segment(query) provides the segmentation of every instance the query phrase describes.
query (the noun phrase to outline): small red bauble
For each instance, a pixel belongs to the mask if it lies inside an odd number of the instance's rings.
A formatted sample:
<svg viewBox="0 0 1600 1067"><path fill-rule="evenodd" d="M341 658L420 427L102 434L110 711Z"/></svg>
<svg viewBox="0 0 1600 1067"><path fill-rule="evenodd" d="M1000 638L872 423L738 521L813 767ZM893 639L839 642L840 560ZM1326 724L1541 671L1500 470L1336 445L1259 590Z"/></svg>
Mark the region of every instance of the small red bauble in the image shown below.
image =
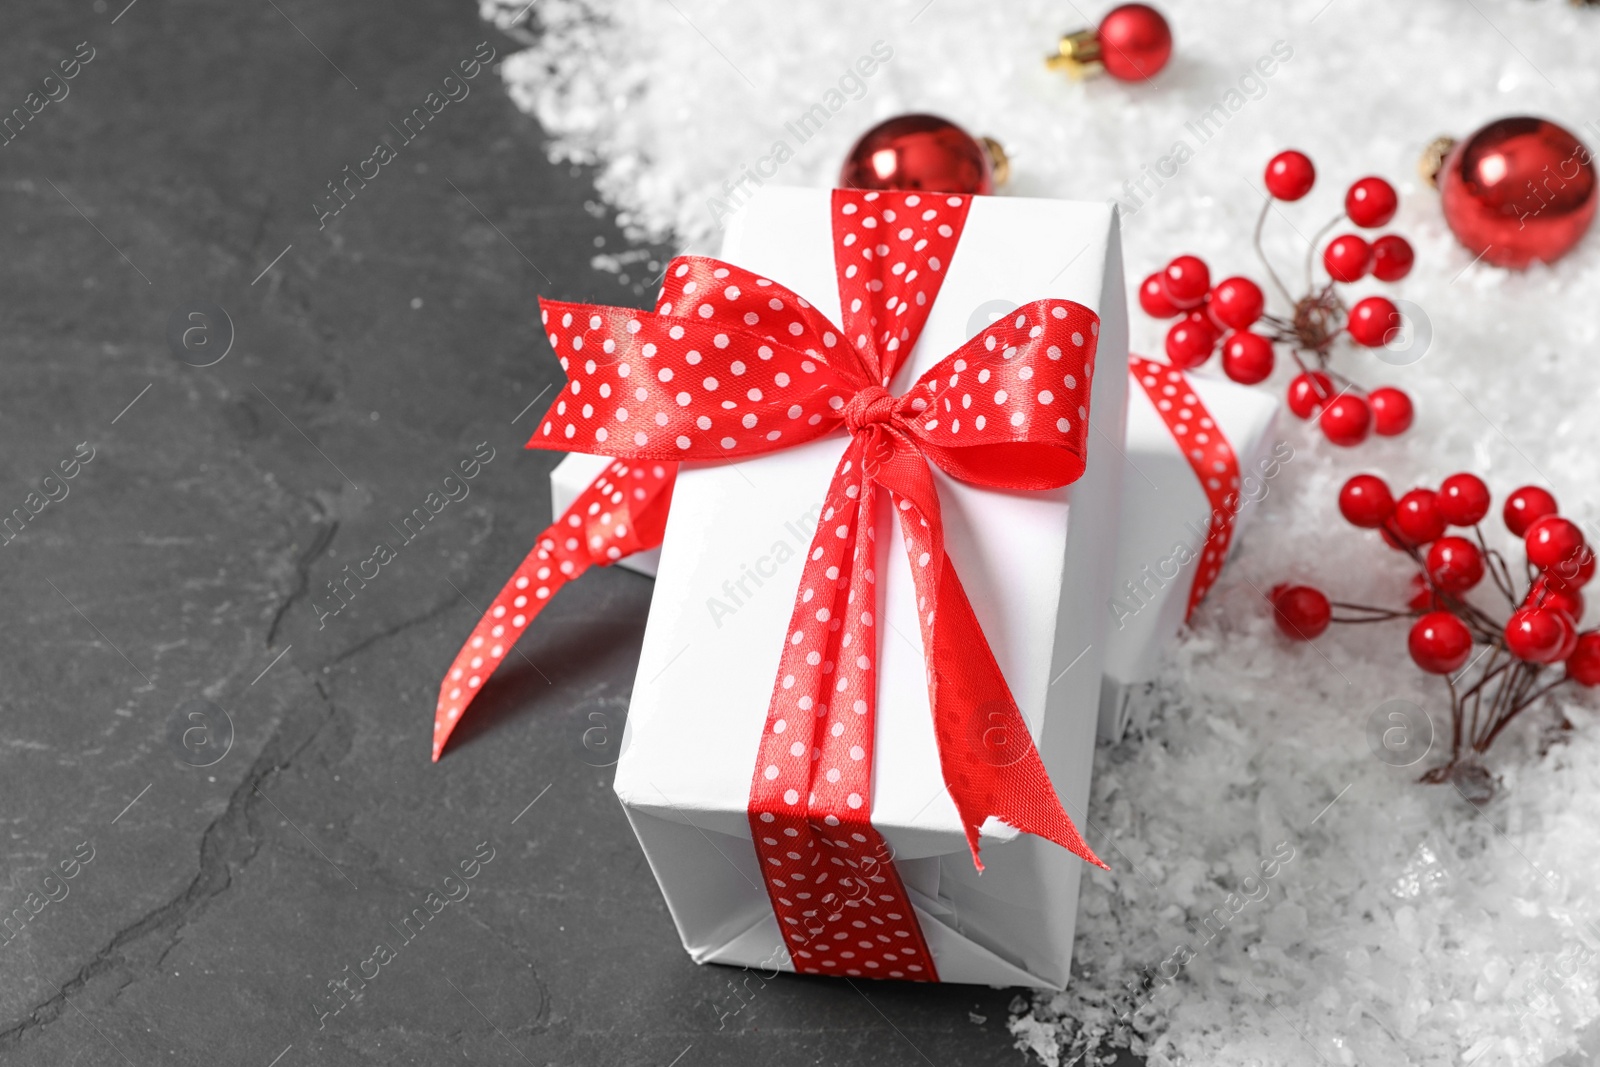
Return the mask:
<svg viewBox="0 0 1600 1067"><path fill-rule="evenodd" d="M1568 675L1579 684L1588 687L1600 686L1600 631L1590 631L1579 635L1574 651L1566 658L1566 670Z"/></svg>
<svg viewBox="0 0 1600 1067"><path fill-rule="evenodd" d="M1269 339L1249 331L1238 331L1227 334L1222 342L1222 368L1230 379L1245 385L1257 384L1271 375L1275 360L1273 345Z"/></svg>
<svg viewBox="0 0 1600 1067"><path fill-rule="evenodd" d="M1302 585L1279 585L1272 590L1270 597L1277 626L1284 635L1295 640L1312 640L1326 630L1331 619L1331 606L1326 596L1315 588Z"/></svg>
<svg viewBox="0 0 1600 1067"><path fill-rule="evenodd" d="M1512 614L1505 627L1505 639L1512 655L1527 662L1546 664L1558 661L1566 636L1566 629L1572 625L1563 613L1537 608L1522 608Z"/></svg>
<svg viewBox="0 0 1600 1067"><path fill-rule="evenodd" d="M1286 150L1274 156L1267 166L1264 180L1269 193L1276 199L1286 201L1297 201L1309 193L1315 182L1315 168L1308 156L1296 150Z"/></svg>
<svg viewBox="0 0 1600 1067"><path fill-rule="evenodd" d="M1185 310L1197 307L1202 304L1210 288L1210 278L1208 266L1198 256L1182 255L1173 259L1162 272L1163 285L1170 301L1177 307Z"/></svg>
<svg viewBox="0 0 1600 1067"><path fill-rule="evenodd" d="M1551 583L1542 576L1534 582L1524 606L1542 608L1564 612L1576 624L1581 622L1585 611L1585 603L1583 595L1575 589L1571 589Z"/></svg>
<svg viewBox="0 0 1600 1067"><path fill-rule="evenodd" d="M1525 547L1528 561L1542 570L1559 568L1570 573L1575 572L1580 554L1586 547L1584 536L1575 524L1557 515L1548 515L1537 520L1529 526L1524 536Z"/></svg>
<svg viewBox="0 0 1600 1067"><path fill-rule="evenodd" d="M950 121L930 114L908 114L886 120L864 133L849 151L838 180L842 188L937 192L976 195L992 194L995 182L990 156L984 145Z"/></svg>
<svg viewBox="0 0 1600 1067"><path fill-rule="evenodd" d="M1435 491L1423 488L1415 488L1402 495L1397 502L1394 517L1394 524L1400 535L1412 545L1420 546L1437 540L1445 533L1446 521L1437 508Z"/></svg>
<svg viewBox="0 0 1600 1067"><path fill-rule="evenodd" d="M1463 593L1477 585L1485 574L1483 558L1477 547L1471 542L1461 537L1445 536L1434 542L1427 553L1425 566L1429 577L1437 589L1449 593Z"/></svg>
<svg viewBox="0 0 1600 1067"><path fill-rule="evenodd" d="M1444 480L1436 496L1436 506L1440 514L1450 525L1466 527L1475 525L1485 517L1490 507L1491 497L1486 484L1475 475L1463 472L1451 475Z"/></svg>
<svg viewBox="0 0 1600 1067"><path fill-rule="evenodd" d="M1134 82L1150 79L1165 66L1171 54L1172 36L1168 23L1158 11L1144 4L1133 3L1119 6L1107 14L1098 26L1099 58L1107 73L1120 80Z"/></svg>
<svg viewBox="0 0 1600 1067"><path fill-rule="evenodd" d="M1300 373L1289 384L1287 396L1287 404L1294 416L1307 420L1320 411L1323 405L1337 393L1331 379L1325 374L1318 371Z"/></svg>
<svg viewBox="0 0 1600 1067"><path fill-rule="evenodd" d="M1523 537L1535 521L1548 515L1555 515L1558 511L1557 503L1552 494L1538 486L1524 486L1512 492L1504 504L1503 519L1508 529L1514 536Z"/></svg>
<svg viewBox="0 0 1600 1067"><path fill-rule="evenodd" d="M1434 611L1424 615L1414 623L1408 636L1408 650L1415 663L1424 671L1436 674L1448 674L1464 666L1470 656L1473 644L1470 632L1461 619L1448 611Z"/></svg>
<svg viewBox="0 0 1600 1067"><path fill-rule="evenodd" d="M1324 265L1329 275L1334 281L1342 283L1353 283L1365 276L1372 261L1372 249L1364 239L1354 234L1348 234L1335 238L1326 248L1324 254Z"/></svg>
<svg viewBox="0 0 1600 1067"><path fill-rule="evenodd" d="M1203 311L1192 311L1168 330L1165 347L1169 362L1178 369L1189 369L1203 364L1215 349L1219 331Z"/></svg>
<svg viewBox="0 0 1600 1067"><path fill-rule="evenodd" d="M1394 513L1395 502L1387 483L1378 476L1370 474L1358 474L1347 480L1339 493L1339 508L1343 517L1353 525L1362 528L1378 528L1383 526Z"/></svg>
<svg viewBox="0 0 1600 1067"><path fill-rule="evenodd" d="M1491 123L1451 149L1436 178L1446 222L1458 240L1472 253L1497 266L1521 269L1536 261L1553 262L1568 252L1588 230L1596 212L1599 184L1590 151L1565 128L1538 117L1511 117Z"/></svg>
<svg viewBox="0 0 1600 1067"><path fill-rule="evenodd" d="M1166 292L1160 271L1146 277L1139 287L1139 304L1146 314L1158 319L1169 319L1180 315L1182 310L1172 303Z"/></svg>
<svg viewBox="0 0 1600 1067"><path fill-rule="evenodd" d="M1414 251L1406 239L1396 234L1389 234L1377 238L1371 245L1372 258L1371 271L1374 277L1381 281L1392 282L1403 279L1410 271L1414 263Z"/></svg>
<svg viewBox="0 0 1600 1067"><path fill-rule="evenodd" d="M1352 184L1347 192L1345 203L1346 215L1357 225L1364 228L1376 228L1386 225L1395 215L1398 205L1397 195L1393 187L1384 179L1377 177L1365 177Z"/></svg>
<svg viewBox="0 0 1600 1067"><path fill-rule="evenodd" d="M1331 443L1343 447L1351 447L1364 441L1371 429L1372 411L1364 398L1346 392L1335 397L1325 405L1318 421L1323 432Z"/></svg>
<svg viewBox="0 0 1600 1067"><path fill-rule="evenodd" d="M1208 311L1220 327L1236 330L1245 330L1259 320L1264 310L1264 295L1259 286L1248 278L1240 277L1231 277L1219 283L1212 291Z"/></svg>
<svg viewBox="0 0 1600 1067"><path fill-rule="evenodd" d="M1360 300L1350 311L1347 328L1353 339L1363 346L1371 348L1383 347L1392 333L1402 328L1403 321L1395 305L1385 297L1371 296Z"/></svg>
<svg viewBox="0 0 1600 1067"><path fill-rule="evenodd" d="M1414 409L1408 394L1395 387L1385 386L1372 390L1368 395L1368 402L1372 409L1375 432L1382 436L1394 436L1404 433L1413 423Z"/></svg>

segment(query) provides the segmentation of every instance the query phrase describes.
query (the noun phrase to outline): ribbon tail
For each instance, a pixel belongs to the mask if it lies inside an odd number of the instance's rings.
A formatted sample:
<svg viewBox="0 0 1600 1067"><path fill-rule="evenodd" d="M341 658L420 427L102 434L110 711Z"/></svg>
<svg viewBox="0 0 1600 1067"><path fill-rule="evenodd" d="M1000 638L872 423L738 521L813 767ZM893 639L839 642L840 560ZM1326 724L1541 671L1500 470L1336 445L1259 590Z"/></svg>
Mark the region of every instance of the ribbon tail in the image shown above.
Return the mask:
<svg viewBox="0 0 1600 1067"><path fill-rule="evenodd" d="M950 560L945 556L939 580L933 621L923 627L928 647L930 701L945 781L960 816L976 868L984 869L979 854L980 826L991 815L1019 830L1052 840L1089 863L1110 870L1091 850L1064 809Z"/></svg>
<svg viewBox="0 0 1600 1067"><path fill-rule="evenodd" d="M446 742L467 709L531 623L565 584L583 574L592 564L604 565L661 543L677 465L619 462L610 464L537 539L535 545L484 612L441 682L433 736L432 759L438 762Z"/></svg>

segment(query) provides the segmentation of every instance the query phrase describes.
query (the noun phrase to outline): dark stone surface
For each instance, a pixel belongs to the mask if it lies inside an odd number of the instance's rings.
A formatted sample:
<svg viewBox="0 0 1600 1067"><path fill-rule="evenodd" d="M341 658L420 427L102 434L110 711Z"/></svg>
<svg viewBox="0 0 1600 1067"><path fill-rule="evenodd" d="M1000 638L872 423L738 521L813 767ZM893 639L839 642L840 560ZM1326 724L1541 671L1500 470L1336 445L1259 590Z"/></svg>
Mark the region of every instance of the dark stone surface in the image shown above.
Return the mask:
<svg viewBox="0 0 1600 1067"><path fill-rule="evenodd" d="M22 532L0 547L5 683L0 700L0 806L6 830L0 909L21 930L0 948L0 1057L6 1064L484 1064L1021 1063L1004 1028L1012 991L781 979L737 994L738 973L687 960L584 730L621 728L651 586L628 572L594 572L563 594L522 646L536 668L508 669L437 767L427 759L436 683L475 616L547 521L549 455L518 450L534 418L515 419L560 373L539 342L534 296L643 303L641 292L589 267L597 247L623 248L583 173L547 164L538 133L486 71L320 232L312 202L484 40L507 52L467 0L340 3L10 0L0 18L0 110L15 107L82 40L95 56L1 153L0 514L23 508ZM495 453L469 491L405 545L394 529L482 441ZM181 361L166 341L169 317L200 302L225 307L236 337L219 363L225 325L210 321L211 346ZM318 620L328 582L385 540L399 553L338 615ZM490 851L469 889L406 941L398 927L461 863ZM328 987L382 942L396 952L347 1008ZM93 457L36 516L27 495L83 441ZM66 882L44 878L86 841L94 857Z"/></svg>

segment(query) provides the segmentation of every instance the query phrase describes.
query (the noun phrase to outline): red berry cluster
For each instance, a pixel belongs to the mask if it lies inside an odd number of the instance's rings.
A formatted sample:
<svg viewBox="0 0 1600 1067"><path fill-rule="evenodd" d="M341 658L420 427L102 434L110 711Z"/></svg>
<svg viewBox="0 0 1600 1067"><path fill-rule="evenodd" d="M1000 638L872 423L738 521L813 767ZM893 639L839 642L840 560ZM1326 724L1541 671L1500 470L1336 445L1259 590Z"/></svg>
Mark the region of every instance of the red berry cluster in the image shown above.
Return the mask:
<svg viewBox="0 0 1600 1067"><path fill-rule="evenodd" d="M1453 744L1451 763L1424 776L1427 781L1444 781L1476 755L1485 752L1513 717L1564 682L1600 687L1600 630L1578 631L1585 610L1582 589L1596 573L1596 556L1577 525L1559 515L1555 497L1537 485L1518 488L1506 500L1501 513L1508 531L1523 541L1526 558L1524 581L1516 582L1502 554L1487 545L1480 524L1491 510L1491 492L1482 480L1469 472L1447 477L1437 489L1413 488L1396 499L1386 481L1373 474L1359 474L1346 481L1339 494L1339 511L1355 527L1378 530L1387 544L1410 555L1418 563L1405 611L1330 601L1320 590L1304 585L1279 585L1270 595L1278 628L1291 639L1312 640L1333 623L1371 623L1412 618L1407 645L1412 660L1425 672L1447 676L1482 662L1475 679L1447 678L1452 700ZM1509 607L1503 622L1466 598L1488 576ZM1558 662L1566 665L1563 677L1540 684L1542 670ZM1472 538L1448 532L1453 528L1473 531ZM1475 646L1486 648L1474 659Z"/></svg>
<svg viewBox="0 0 1600 1067"><path fill-rule="evenodd" d="M1322 257L1329 280L1318 289L1313 282L1314 252L1323 237L1343 220L1365 229L1380 228L1392 220L1399 202L1394 188L1380 177L1364 177L1348 187L1344 212L1321 230L1306 263L1306 294L1295 299L1261 249L1261 231L1274 201L1297 201L1315 185L1315 169L1310 159L1296 150L1280 152L1269 162L1264 179L1271 196L1257 221L1253 244L1273 283L1293 311L1287 319L1267 313L1263 289L1248 277L1232 276L1211 287L1209 266L1195 255L1181 255L1140 283L1139 298L1142 309L1154 318L1179 320L1168 329L1165 345L1168 361L1185 370L1205 363L1220 347L1223 372L1238 383L1257 384L1272 375L1276 344L1288 346L1300 372L1289 385L1288 406L1301 419L1316 417L1325 436L1337 446L1355 446L1374 432L1388 437L1409 429L1415 412L1409 396L1388 385L1368 392L1328 368L1332 350L1342 333L1368 349L1383 346L1402 325L1402 317L1393 302L1381 296L1366 297L1347 309L1335 288L1371 275L1381 281L1394 282L1408 275L1415 258L1410 244L1398 234L1386 234L1370 242L1356 234L1343 234L1329 242Z"/></svg>

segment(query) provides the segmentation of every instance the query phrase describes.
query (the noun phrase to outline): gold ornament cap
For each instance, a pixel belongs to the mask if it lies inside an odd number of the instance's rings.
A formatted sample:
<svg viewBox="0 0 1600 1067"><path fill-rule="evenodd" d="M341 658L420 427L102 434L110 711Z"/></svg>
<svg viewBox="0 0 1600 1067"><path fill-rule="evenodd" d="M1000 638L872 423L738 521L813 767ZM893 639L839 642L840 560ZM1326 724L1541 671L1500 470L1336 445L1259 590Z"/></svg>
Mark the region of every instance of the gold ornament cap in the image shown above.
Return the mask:
<svg viewBox="0 0 1600 1067"><path fill-rule="evenodd" d="M1438 188L1438 176L1442 170L1446 159L1457 143L1456 138L1444 134L1435 138L1424 150L1418 162L1418 171L1423 180L1434 188Z"/></svg>
<svg viewBox="0 0 1600 1067"><path fill-rule="evenodd" d="M1098 31L1087 29L1062 35L1058 47L1058 53L1047 57L1046 64L1049 69L1064 71L1076 81L1099 74L1103 69Z"/></svg>
<svg viewBox="0 0 1600 1067"><path fill-rule="evenodd" d="M1008 157L1002 145L995 139L984 135L980 140L990 163L993 182L998 187L1007 183L1010 173L1010 166Z"/></svg>

